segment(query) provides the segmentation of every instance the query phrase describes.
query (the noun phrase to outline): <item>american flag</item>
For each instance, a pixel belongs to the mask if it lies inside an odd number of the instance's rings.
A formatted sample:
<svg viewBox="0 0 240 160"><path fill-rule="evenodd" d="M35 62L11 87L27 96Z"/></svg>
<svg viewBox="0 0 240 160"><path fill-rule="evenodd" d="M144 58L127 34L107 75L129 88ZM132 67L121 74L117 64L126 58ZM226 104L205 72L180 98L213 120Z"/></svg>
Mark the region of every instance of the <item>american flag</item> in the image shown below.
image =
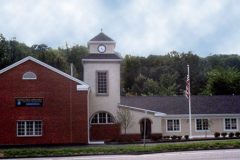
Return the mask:
<svg viewBox="0 0 240 160"><path fill-rule="evenodd" d="M186 81L186 89L185 94L186 98L189 98L190 94L190 78L188 73Z"/></svg>

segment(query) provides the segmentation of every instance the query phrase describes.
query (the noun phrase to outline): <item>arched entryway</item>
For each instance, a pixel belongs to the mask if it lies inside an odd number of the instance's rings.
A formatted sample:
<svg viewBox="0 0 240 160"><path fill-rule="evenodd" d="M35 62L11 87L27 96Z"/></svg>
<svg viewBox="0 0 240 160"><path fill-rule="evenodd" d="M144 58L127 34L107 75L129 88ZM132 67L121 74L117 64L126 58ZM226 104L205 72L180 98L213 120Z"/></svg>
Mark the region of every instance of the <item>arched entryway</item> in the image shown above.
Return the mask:
<svg viewBox="0 0 240 160"><path fill-rule="evenodd" d="M116 137L119 137L120 133L120 125L117 123L116 123L114 118L111 113L104 111L102 111L94 113L90 119L90 140L93 141L106 141L116 139Z"/></svg>
<svg viewBox="0 0 240 160"><path fill-rule="evenodd" d="M140 120L140 127L141 137L144 138L144 131L145 121L146 123L146 128L145 137L146 139L151 138L151 120L147 118L144 118Z"/></svg>

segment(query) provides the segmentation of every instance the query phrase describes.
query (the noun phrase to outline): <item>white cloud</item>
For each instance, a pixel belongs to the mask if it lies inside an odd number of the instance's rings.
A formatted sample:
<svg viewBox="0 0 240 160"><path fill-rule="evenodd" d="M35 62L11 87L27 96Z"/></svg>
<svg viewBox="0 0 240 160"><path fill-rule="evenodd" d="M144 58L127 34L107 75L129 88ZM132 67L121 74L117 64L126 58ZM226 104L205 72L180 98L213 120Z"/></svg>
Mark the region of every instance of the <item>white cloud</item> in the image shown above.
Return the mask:
<svg viewBox="0 0 240 160"><path fill-rule="evenodd" d="M140 1L135 1L126 8L124 13L127 13L123 16L128 20L125 21L129 21L135 26L126 28L127 32L122 32L127 34L120 38L125 47L136 49L132 52L149 54L150 53L165 53L172 50L182 49L186 51L195 49L195 44L198 40L203 38L207 38L208 35L213 33L219 26L217 25L221 17L218 17L224 7L224 3L218 3L218 1L191 1L187 0L181 1L177 1L176 3L168 4L163 5L162 3L158 3L158 1L146 1L144 0ZM132 37L127 41L124 40L128 38L127 37ZM131 11L131 14L130 14L126 11ZM133 41L133 43L129 42Z"/></svg>
<svg viewBox="0 0 240 160"><path fill-rule="evenodd" d="M28 0L29 1L21 0L13 0L15 1L6 2L2 4L1 10L1 14L3 18L0 19L0 24L3 24L2 29L8 36L16 36L18 40L21 40L28 44L39 43L48 43L53 44L56 42L61 43L57 45L60 45L66 41L76 42L77 36L80 41L82 35L84 36L93 32L95 27L99 25L99 19L97 15L101 16L101 4L96 1L88 0L90 1L66 1L50 0L52 1L44 0L40 1Z"/></svg>
<svg viewBox="0 0 240 160"><path fill-rule="evenodd" d="M39 1L31 0L2 0L0 8L0 32L4 34L7 38L17 37L17 40L24 42L30 45L37 43L45 43L52 47L64 46L66 41L70 44L86 44L88 40L97 34L102 27L104 32L117 41L117 51L124 53L141 55L156 54L162 54L174 50L186 52L190 50L203 55L218 52L224 53L233 52L239 52L239 35L240 30L238 26L240 25L240 14L238 1L218 0L183 0L179 1L169 0L170 1L146 0L116 1L82 0L43 0Z"/></svg>

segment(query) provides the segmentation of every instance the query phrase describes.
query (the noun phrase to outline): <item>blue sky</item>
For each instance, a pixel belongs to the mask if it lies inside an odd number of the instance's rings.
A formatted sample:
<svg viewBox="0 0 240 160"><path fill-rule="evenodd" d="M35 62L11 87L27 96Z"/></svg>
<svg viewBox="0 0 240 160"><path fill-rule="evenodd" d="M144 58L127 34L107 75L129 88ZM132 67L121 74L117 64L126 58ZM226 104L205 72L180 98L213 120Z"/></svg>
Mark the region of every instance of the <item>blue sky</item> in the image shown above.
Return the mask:
<svg viewBox="0 0 240 160"><path fill-rule="evenodd" d="M213 54L240 54L240 5L239 0L49 0L1 0L0 11L0 31L8 40L15 36L18 41L23 42L30 46L34 44L44 43L53 48L64 47L66 42L71 46L77 44L86 45L87 41L99 33L102 27L104 33L108 35L117 42L116 51L120 52L123 56L127 54L142 56L147 56L152 53L157 55L165 54L173 50L181 52L186 52L191 51L203 57Z"/></svg>

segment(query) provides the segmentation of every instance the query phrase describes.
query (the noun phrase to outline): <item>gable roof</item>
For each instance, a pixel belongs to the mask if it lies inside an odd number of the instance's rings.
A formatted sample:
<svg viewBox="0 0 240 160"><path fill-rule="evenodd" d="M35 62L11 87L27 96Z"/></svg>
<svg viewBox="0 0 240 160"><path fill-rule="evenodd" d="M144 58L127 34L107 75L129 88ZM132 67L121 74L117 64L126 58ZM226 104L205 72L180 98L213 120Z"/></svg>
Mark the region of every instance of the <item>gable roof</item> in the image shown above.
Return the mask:
<svg viewBox="0 0 240 160"><path fill-rule="evenodd" d="M169 115L183 114L187 114L189 113L188 102L188 98L187 100L185 96L143 96L145 97L137 96L131 96L127 97L121 97L121 102L120 104L122 105L144 109L168 114ZM240 96L193 96L192 95L191 100L192 105L191 106L192 114L240 114Z"/></svg>
<svg viewBox="0 0 240 160"><path fill-rule="evenodd" d="M112 39L102 32L99 33L99 34L90 40L91 41L115 41Z"/></svg>
<svg viewBox="0 0 240 160"><path fill-rule="evenodd" d="M0 75L7 71L24 63L28 61L32 61L46 68L67 78L80 84L81 86L82 87L78 86L78 88L81 88L83 90L87 90L89 87L89 85L82 81L72 76L70 76L70 75L55 68L39 60L37 60L37 59L30 56L28 56L21 60L7 67L2 69L1 71L0 69Z"/></svg>

